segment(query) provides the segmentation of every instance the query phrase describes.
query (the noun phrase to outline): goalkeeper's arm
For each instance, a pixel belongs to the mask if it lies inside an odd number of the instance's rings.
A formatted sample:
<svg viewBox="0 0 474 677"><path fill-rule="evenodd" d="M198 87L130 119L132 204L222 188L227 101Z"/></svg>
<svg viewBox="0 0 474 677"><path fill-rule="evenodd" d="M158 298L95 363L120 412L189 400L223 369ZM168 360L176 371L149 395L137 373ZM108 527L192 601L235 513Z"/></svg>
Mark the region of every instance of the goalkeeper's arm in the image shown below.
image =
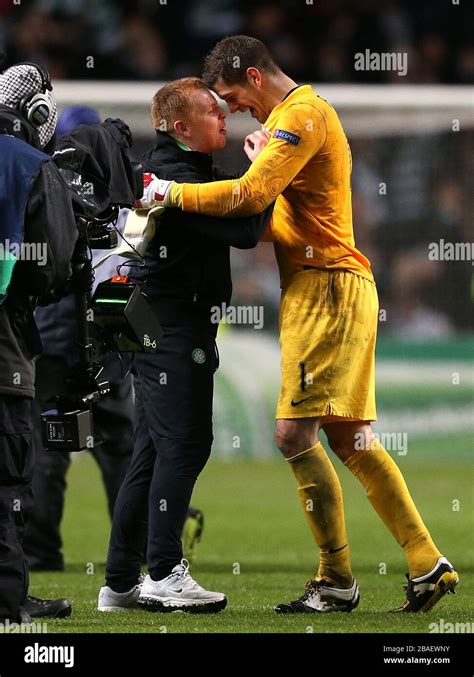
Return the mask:
<svg viewBox="0 0 474 677"><path fill-rule="evenodd" d="M179 207L185 211L201 213L216 216L245 216L260 213L280 195L307 163L319 151L326 139L326 126L320 112L309 104L296 104L287 109L278 121L279 127L274 133L268 144L241 178L202 184L163 182L157 178L151 186L150 190L155 190L156 199L164 201L165 206Z"/></svg>

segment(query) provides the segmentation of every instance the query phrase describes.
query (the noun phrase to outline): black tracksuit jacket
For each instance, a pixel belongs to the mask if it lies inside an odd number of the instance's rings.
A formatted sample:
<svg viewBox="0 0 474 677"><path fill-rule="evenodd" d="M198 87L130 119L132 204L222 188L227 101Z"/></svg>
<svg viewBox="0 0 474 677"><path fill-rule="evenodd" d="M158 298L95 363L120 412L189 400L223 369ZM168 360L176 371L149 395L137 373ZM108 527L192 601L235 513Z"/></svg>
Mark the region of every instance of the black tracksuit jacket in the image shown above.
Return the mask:
<svg viewBox="0 0 474 677"><path fill-rule="evenodd" d="M212 217L193 213L187 213L177 209L167 209L158 224L157 232L151 242L145 256L145 268L140 275L143 285L143 291L152 299L154 309L160 322L165 326L197 326L215 335L218 327L210 321L212 307L229 303L232 291L230 264L230 245L242 249L255 247L266 228L273 210L272 205L260 214L243 218ZM144 170L155 173L159 178L184 183L199 183L222 179L234 178L214 168L211 155L182 149L170 135L157 131L156 144L142 159Z"/></svg>

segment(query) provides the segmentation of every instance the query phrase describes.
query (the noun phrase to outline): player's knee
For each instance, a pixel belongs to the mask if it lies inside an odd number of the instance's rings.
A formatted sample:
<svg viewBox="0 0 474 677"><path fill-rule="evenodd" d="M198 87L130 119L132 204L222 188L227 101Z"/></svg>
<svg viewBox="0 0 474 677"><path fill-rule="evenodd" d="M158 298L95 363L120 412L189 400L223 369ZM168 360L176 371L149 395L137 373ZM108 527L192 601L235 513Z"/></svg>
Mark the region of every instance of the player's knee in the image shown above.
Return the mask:
<svg viewBox="0 0 474 677"><path fill-rule="evenodd" d="M288 457L310 448L317 440L317 433L302 428L295 422L286 421L276 426L275 441L278 448L285 457Z"/></svg>
<svg viewBox="0 0 474 677"><path fill-rule="evenodd" d="M277 429L275 432L275 441L276 445L282 454L288 453L292 446L293 440L293 435L285 431Z"/></svg>
<svg viewBox="0 0 474 677"><path fill-rule="evenodd" d="M374 439L374 435L371 426L362 424L353 425L347 423L333 424L323 427L327 436L329 445L333 452L341 459L345 460L358 451L368 449L372 440Z"/></svg>

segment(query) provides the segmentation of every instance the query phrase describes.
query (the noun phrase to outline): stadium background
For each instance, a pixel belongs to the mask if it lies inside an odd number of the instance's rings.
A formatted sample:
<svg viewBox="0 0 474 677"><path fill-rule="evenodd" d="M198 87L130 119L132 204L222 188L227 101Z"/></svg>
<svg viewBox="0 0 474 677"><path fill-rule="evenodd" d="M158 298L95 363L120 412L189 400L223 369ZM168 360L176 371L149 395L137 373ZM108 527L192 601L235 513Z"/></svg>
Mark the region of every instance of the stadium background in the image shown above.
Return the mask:
<svg viewBox="0 0 474 677"><path fill-rule="evenodd" d="M474 292L472 260L438 261L428 258L429 245L440 242L472 241L472 183L474 50L469 43L467 7L439 1L377 0L267 3L230 0L145 1L39 0L18 5L0 0L0 48L5 66L23 59L45 64L54 79L60 107L80 102L96 106L103 116L122 116L133 129L137 156L154 140L149 121L149 101L160 84L175 77L200 74L203 56L221 36L244 32L264 40L285 70L298 81L308 81L339 110L353 153L353 207L357 246L371 259L379 290L381 308L377 374L379 419L375 427L395 444L390 450L404 471L415 498L441 546L467 578L472 571L473 481L474 378L472 297ZM214 458L198 483L195 500L206 512L207 526L196 569L198 580L227 589L237 615L228 610L225 620L187 623L185 618L167 622L171 630L304 630L307 621L286 622L277 626L270 615L264 619L247 613L245 590L255 606L267 607L299 589L313 567L312 544L298 507L292 479L273 444L273 417L278 388L277 316L279 297L278 275L271 245L262 244L252 252L233 252L234 305L264 307L264 326L260 331L247 325L225 325L219 335L221 366L216 379ZM71 470L64 527L67 572L55 577L35 573L32 582L38 595L67 594L75 601L76 614L70 622L51 625L50 630L93 630L160 631L161 620L91 618L95 595L102 579L109 527L99 474L88 455L79 455ZM371 510L360 489L338 464L343 479L355 568L369 592L366 616L318 623L318 631L387 631L375 610L385 603L385 589L391 574L393 606L399 601L404 560ZM354 53L368 49L374 52L407 52L409 64L406 78L391 72L354 70ZM247 116L229 116L229 147L215 160L225 167L239 167L243 164L242 138L254 125ZM456 601L443 604L442 617L462 620L469 606L466 584ZM406 624L396 619L390 627L396 631L427 631L427 622L412 619ZM389 575L380 575L379 564L387 563ZM232 568L237 562L242 569L239 577Z"/></svg>

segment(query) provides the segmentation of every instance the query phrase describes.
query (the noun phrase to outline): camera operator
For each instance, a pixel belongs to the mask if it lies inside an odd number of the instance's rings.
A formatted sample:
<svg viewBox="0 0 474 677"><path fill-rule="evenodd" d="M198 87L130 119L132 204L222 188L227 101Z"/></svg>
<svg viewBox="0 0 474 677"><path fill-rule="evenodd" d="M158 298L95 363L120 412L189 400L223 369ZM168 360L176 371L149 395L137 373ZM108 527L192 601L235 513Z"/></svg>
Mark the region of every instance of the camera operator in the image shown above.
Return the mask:
<svg viewBox="0 0 474 677"><path fill-rule="evenodd" d="M25 63L9 67L0 77L0 389L0 622L29 622L32 617L64 617L72 612L68 600L41 600L28 596L28 568L22 545L25 524L33 503L31 485L34 462L32 407L34 401L35 357L42 349L33 314L37 301L51 300L56 292L64 286L71 273L70 262L78 235L70 192L47 152L54 135L57 117L56 103L48 73L34 64Z"/></svg>

